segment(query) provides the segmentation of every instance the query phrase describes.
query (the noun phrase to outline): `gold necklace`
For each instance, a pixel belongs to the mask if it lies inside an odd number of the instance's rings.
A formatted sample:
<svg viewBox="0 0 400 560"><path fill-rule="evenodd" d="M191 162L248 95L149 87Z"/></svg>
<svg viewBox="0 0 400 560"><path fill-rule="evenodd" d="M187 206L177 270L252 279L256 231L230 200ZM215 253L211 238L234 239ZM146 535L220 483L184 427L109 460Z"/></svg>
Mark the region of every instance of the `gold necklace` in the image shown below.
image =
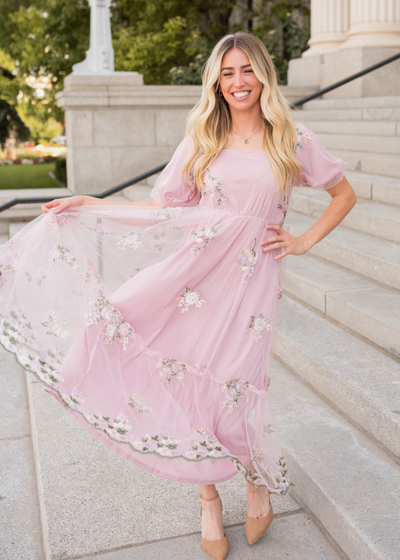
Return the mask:
<svg viewBox="0 0 400 560"><path fill-rule="evenodd" d="M245 145L246 144L248 144L249 139L253 136L262 128L263 124L264 123L262 123L258 130L249 137L245 139L242 138L233 128L232 126L232 131L236 134L243 140L244 140Z"/></svg>

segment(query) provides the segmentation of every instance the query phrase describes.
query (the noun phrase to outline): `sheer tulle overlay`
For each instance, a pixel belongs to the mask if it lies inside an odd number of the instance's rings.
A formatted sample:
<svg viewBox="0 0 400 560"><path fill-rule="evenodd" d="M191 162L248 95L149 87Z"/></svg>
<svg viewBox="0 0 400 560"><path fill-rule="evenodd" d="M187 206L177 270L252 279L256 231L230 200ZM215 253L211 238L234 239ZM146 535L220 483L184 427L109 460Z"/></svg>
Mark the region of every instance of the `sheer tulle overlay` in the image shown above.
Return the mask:
<svg viewBox="0 0 400 560"><path fill-rule="evenodd" d="M25 369L41 379L48 391L90 432L129 461L164 478L191 483L210 484L228 480L239 472L256 486L267 486L271 493L284 494L292 483L288 477L278 427L269 397L271 347L282 293L284 259L273 259L281 250L262 252L261 242L276 232L265 228L270 223L283 225L290 197L277 191L275 179L267 156L263 151L222 150L205 175L204 193L193 191L181 179L182 165L190 156L191 140L186 136L157 180L151 194L163 207L110 204L72 207L56 215L53 210L34 219L0 248L0 341ZM332 187L342 179L347 163L329 154L319 139L302 124L296 124L298 133L297 157L304 167L304 185Z"/></svg>

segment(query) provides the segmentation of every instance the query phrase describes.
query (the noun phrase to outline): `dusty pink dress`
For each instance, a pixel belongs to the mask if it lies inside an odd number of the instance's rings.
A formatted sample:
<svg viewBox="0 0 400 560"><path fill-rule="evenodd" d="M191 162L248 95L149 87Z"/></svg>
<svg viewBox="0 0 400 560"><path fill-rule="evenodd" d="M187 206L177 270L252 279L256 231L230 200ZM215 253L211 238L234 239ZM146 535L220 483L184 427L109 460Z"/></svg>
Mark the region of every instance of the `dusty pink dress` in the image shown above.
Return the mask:
<svg viewBox="0 0 400 560"><path fill-rule="evenodd" d="M22 367L36 375L53 395L90 432L129 461L164 478L190 483L210 484L228 480L240 472L256 486L267 486L271 493L284 494L292 483L288 477L269 394L271 348L282 289L284 260L274 260L281 250L262 252L260 242L276 233L265 228L269 223L283 225L292 189L285 197L279 192L266 152L222 150L205 174L203 195L181 183L181 170L192 149L191 139L185 137L157 181L151 193L164 207L115 205L72 207L59 214L49 213L38 216L0 248L0 343L15 355ZM347 163L329 153L319 139L300 123L296 123L298 138L296 154L303 167L305 185L330 188L341 180Z"/></svg>

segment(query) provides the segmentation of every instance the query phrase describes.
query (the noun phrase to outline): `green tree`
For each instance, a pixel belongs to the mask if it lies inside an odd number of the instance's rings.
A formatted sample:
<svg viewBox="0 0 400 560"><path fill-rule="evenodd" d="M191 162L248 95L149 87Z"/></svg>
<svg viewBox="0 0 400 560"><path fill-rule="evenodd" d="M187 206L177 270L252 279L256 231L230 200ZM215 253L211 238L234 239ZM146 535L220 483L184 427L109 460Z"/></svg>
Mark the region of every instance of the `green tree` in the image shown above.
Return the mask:
<svg viewBox="0 0 400 560"><path fill-rule="evenodd" d="M10 136L11 131L15 132L18 139L23 141L29 139L29 129L23 121L17 111L16 105L18 96L20 89L20 85L18 80L12 70L12 60L0 51L0 147L4 149L6 141Z"/></svg>

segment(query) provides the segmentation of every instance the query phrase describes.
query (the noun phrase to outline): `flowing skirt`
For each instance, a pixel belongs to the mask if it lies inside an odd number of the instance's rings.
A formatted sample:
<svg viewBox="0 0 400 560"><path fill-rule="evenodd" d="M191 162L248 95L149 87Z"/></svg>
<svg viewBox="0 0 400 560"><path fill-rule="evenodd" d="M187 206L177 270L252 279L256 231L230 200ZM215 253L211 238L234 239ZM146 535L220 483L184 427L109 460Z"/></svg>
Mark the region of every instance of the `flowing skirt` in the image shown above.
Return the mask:
<svg viewBox="0 0 400 560"><path fill-rule="evenodd" d="M36 218L0 247L0 343L14 354L19 364L46 385L46 391L52 395L92 434L126 459L148 471L168 479L190 483L211 484L228 480L239 472L255 486L266 486L271 493L284 494L292 483L288 478L278 429L268 393L271 348L281 294L283 274L282 260L273 260L273 251L262 254L260 242L274 231L265 230L266 220L203 207L160 207L105 204L71 207L57 215L53 210Z"/></svg>

